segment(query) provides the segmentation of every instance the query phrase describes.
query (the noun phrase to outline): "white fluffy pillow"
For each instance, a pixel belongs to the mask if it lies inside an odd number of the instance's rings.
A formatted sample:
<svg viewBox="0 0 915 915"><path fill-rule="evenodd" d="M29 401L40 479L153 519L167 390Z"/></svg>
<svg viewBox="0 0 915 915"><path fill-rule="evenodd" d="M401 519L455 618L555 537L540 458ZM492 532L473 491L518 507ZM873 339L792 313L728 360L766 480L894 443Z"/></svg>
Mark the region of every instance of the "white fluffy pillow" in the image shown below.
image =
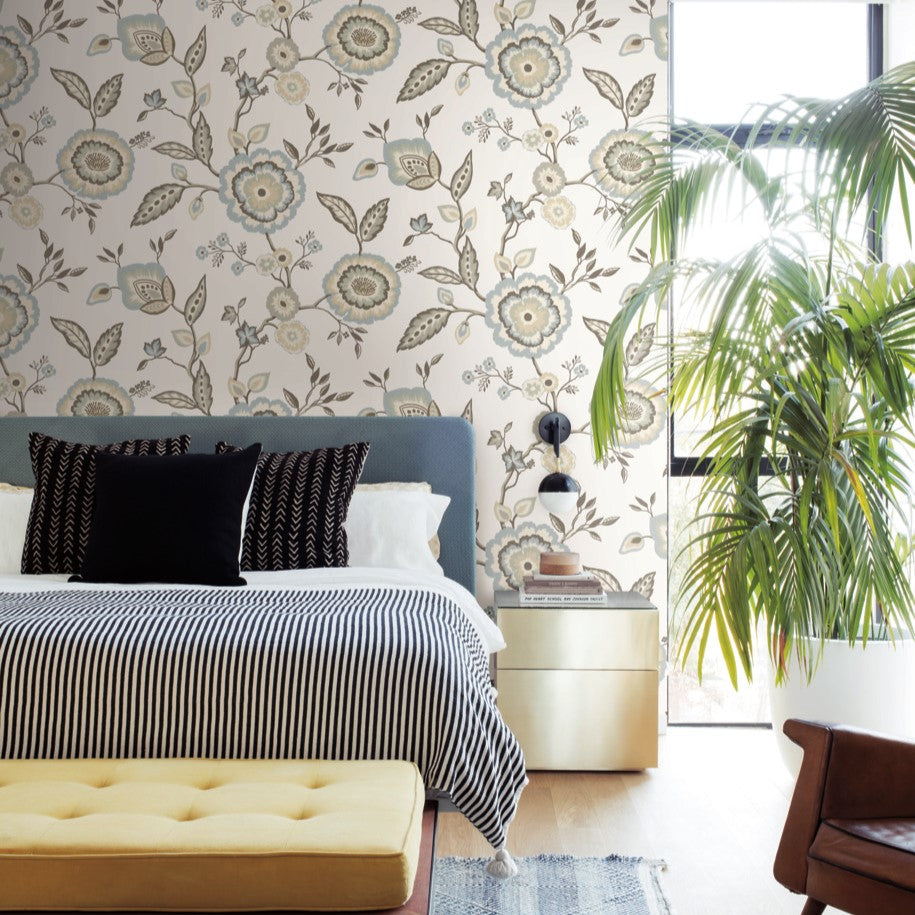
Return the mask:
<svg viewBox="0 0 915 915"><path fill-rule="evenodd" d="M437 539L438 527L450 501L449 497L431 493L427 484L415 484L408 489L402 484L371 484L357 486L349 506L345 528L347 534L350 566L396 568L427 572L440 575L444 574L430 546L430 540Z"/></svg>
<svg viewBox="0 0 915 915"><path fill-rule="evenodd" d="M7 483L0 483L0 575L16 575L20 573L27 526L34 492L32 488L15 486Z"/></svg>

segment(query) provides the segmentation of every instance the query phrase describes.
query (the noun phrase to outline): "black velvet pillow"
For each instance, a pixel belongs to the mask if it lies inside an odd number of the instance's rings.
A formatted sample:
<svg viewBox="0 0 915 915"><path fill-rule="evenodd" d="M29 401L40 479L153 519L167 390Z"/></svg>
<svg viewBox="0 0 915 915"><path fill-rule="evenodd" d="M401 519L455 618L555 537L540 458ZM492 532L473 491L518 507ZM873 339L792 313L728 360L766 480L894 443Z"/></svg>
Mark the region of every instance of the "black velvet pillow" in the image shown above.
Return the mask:
<svg viewBox="0 0 915 915"><path fill-rule="evenodd" d="M243 539L241 569L271 571L323 567L345 567L348 563L348 544L344 525L355 486L361 474L369 449L369 443L361 442L337 447L321 448L306 452L264 453L259 457ZM221 441L216 445L217 453L237 451L236 447Z"/></svg>
<svg viewBox="0 0 915 915"><path fill-rule="evenodd" d="M163 439L127 441L98 446L64 441L34 431L29 437L30 456L35 479L35 489L28 524L21 566L22 574L73 573L80 569L87 542L94 504L95 456L101 452L125 455L182 455L188 451L190 437L186 435Z"/></svg>
<svg viewBox="0 0 915 915"><path fill-rule="evenodd" d="M70 579L89 582L162 582L216 585L245 585L245 580L239 577L239 554L242 512L257 464L261 445L254 445L240 452L222 455L193 454L171 457L129 457L107 454L96 455L95 505L85 556L79 575Z"/></svg>

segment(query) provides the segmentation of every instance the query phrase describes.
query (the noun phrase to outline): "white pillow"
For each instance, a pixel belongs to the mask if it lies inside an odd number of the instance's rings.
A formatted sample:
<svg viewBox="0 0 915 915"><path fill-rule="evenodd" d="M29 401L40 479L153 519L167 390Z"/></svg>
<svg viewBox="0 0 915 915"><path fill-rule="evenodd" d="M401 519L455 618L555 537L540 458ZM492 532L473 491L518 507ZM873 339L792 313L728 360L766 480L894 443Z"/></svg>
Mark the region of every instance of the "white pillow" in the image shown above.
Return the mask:
<svg viewBox="0 0 915 915"><path fill-rule="evenodd" d="M34 492L32 488L14 486L6 483L0 483L0 575L20 575L22 556L30 511Z"/></svg>
<svg viewBox="0 0 915 915"><path fill-rule="evenodd" d="M408 490L357 486L349 505L345 529L347 534L350 566L395 568L420 571L441 575L445 574L431 550L429 540L436 537L439 525L450 501L449 497L415 489Z"/></svg>

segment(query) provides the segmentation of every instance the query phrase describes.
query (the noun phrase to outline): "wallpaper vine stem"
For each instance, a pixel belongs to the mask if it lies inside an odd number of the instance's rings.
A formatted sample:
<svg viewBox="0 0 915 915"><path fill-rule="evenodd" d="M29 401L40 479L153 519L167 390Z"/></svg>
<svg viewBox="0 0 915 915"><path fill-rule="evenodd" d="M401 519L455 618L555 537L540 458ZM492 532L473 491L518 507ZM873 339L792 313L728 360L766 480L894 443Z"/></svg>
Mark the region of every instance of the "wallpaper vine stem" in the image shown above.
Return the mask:
<svg viewBox="0 0 915 915"><path fill-rule="evenodd" d="M481 600L495 587L516 586L543 549L573 549L612 588L633 588L663 601L666 530L664 397L639 378L639 366L653 345L654 327L643 328L628 347L629 437L604 466L593 466L587 421L591 381L608 321L647 264L644 251L612 249L606 224L653 167L652 138L639 124L666 111L667 8L655 0L428 1L422 5L286 0L5 0L0 9L0 403L7 414L302 414L464 415L479 433L478 538ZM535 496L541 476L561 468L583 484L576 511L562 518L544 513ZM550 409L571 417L574 433L557 458L536 433L537 420Z"/></svg>

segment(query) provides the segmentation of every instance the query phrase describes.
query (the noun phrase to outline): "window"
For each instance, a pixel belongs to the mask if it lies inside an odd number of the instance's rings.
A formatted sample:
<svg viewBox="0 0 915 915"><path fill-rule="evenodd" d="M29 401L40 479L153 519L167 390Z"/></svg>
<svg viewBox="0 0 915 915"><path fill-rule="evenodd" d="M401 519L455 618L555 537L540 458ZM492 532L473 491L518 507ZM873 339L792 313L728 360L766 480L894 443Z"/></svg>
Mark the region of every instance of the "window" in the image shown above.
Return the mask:
<svg viewBox="0 0 915 915"><path fill-rule="evenodd" d="M883 70L883 6L858 2L766 2L762 0L674 0L671 27L671 104L673 120L684 119L706 123L732 136L739 143L748 143L750 112L753 105L771 103L784 94L835 98L856 89ZM669 679L669 719L672 724L764 723L769 720L765 650L755 667L757 677L734 693L713 637L704 660L702 685L698 681L694 656L684 670L672 666ZM669 509L671 525L670 592L674 604L680 574L676 558L685 543L696 487L694 476L703 473L702 462L694 456L695 443L704 431L701 417L687 425L671 417ZM758 237L762 214L720 212L691 241L690 255L738 251L742 239ZM675 287L670 310L671 326L678 333L703 322L702 305ZM781 170L793 151L788 147L769 157L772 168ZM675 614L670 621L671 643L676 644L677 622Z"/></svg>

